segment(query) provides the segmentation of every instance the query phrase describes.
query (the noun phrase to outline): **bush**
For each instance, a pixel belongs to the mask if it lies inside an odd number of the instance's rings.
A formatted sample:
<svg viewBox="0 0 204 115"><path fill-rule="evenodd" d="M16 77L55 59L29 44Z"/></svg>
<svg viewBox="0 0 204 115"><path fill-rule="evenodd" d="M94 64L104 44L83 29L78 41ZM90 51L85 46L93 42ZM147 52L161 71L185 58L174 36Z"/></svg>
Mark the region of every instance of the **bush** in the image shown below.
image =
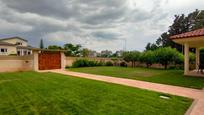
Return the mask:
<svg viewBox="0 0 204 115"><path fill-rule="evenodd" d="M102 66L105 64L103 62L91 61L84 59L78 59L80 60L75 60L77 61L73 62L72 67L76 68L79 67L91 67L98 66Z"/></svg>
<svg viewBox="0 0 204 115"><path fill-rule="evenodd" d="M107 61L105 65L108 66L113 66L113 63L110 61L108 61L108 63Z"/></svg>
<svg viewBox="0 0 204 115"><path fill-rule="evenodd" d="M127 67L127 64L125 62L121 62L120 65L122 67Z"/></svg>
<svg viewBox="0 0 204 115"><path fill-rule="evenodd" d="M71 66L66 66L65 69L69 69L70 67Z"/></svg>

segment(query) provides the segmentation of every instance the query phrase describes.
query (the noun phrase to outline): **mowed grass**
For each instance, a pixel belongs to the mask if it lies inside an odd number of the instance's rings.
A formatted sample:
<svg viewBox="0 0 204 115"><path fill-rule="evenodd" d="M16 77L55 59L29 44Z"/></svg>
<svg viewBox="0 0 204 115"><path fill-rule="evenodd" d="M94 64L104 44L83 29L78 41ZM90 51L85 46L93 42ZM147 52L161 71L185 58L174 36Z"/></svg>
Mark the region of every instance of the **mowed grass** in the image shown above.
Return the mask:
<svg viewBox="0 0 204 115"><path fill-rule="evenodd" d="M181 70L165 70L157 69L139 68L134 68L116 67L89 67L85 68L71 68L68 70L79 72L95 74L110 76L117 77L132 79L140 80L145 81L172 85L186 87L192 88L201 89L204 87L204 78L195 77L185 76L183 75L183 71Z"/></svg>
<svg viewBox="0 0 204 115"><path fill-rule="evenodd" d="M93 114L98 115L106 114L111 115L116 115L123 114L130 115L145 114L156 115L160 114L165 115L167 114L172 115L183 115L191 104L193 100L182 97L168 95L166 96L170 96L170 99L163 99L158 96L165 94L139 89L119 85L79 78L72 77L58 74L50 73L23 72L22 72L16 73L0 73L0 114L5 115L9 114L13 115L22 114L28 115L37 114L52 114L65 115L63 114L72 115L89 115Z"/></svg>

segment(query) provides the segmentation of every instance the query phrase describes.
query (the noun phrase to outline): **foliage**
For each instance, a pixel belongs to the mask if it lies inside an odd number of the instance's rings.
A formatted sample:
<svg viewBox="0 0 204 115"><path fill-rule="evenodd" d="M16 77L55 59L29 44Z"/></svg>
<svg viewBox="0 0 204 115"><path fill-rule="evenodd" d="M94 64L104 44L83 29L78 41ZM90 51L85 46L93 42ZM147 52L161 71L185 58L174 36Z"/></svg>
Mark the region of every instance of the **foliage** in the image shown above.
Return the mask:
<svg viewBox="0 0 204 115"><path fill-rule="evenodd" d="M102 62L92 61L85 59L79 59L75 61L74 61L72 65L72 67L76 68L79 67L91 67L98 66L102 66L105 64Z"/></svg>
<svg viewBox="0 0 204 115"><path fill-rule="evenodd" d="M108 66L113 66L113 63L110 61L108 61L108 63L107 61L105 65Z"/></svg>
<svg viewBox="0 0 204 115"><path fill-rule="evenodd" d="M123 52L123 56L122 56L125 61L127 62L131 62L132 63L132 67L133 67L137 66L135 64L136 61L140 61L140 59L141 53L137 51L129 51L127 52Z"/></svg>
<svg viewBox="0 0 204 115"><path fill-rule="evenodd" d="M101 56L99 57L111 57L113 53L111 52L113 51L105 50L103 51L101 51Z"/></svg>
<svg viewBox="0 0 204 115"><path fill-rule="evenodd" d="M151 66L152 64L156 62L156 56L154 51L148 50L150 51L146 51L141 54L140 61L145 63L147 68Z"/></svg>
<svg viewBox="0 0 204 115"><path fill-rule="evenodd" d="M150 44L152 43L148 43L145 48L146 50L146 51L151 50L155 50L159 47L154 43Z"/></svg>
<svg viewBox="0 0 204 115"><path fill-rule="evenodd" d="M155 51L155 56L156 54L157 60L156 61L161 64L164 65L164 68L167 69L168 64L174 62L176 58L177 56L178 58L178 51L175 49L173 49L169 47L164 47L166 48L160 48Z"/></svg>
<svg viewBox="0 0 204 115"><path fill-rule="evenodd" d="M127 67L128 65L127 66L126 62L121 62L120 65L122 67Z"/></svg>
<svg viewBox="0 0 204 115"><path fill-rule="evenodd" d="M64 45L64 49L66 50L65 53L66 56L80 56L80 51L81 53L80 48L81 50L81 45L74 45L69 43Z"/></svg>
<svg viewBox="0 0 204 115"><path fill-rule="evenodd" d="M183 64L184 62L184 55L181 53L177 52L177 54L175 55L177 55L174 60L175 64Z"/></svg>
<svg viewBox="0 0 204 115"><path fill-rule="evenodd" d="M189 55L189 59L190 63L194 63L195 61L195 59L196 57L194 53L190 52Z"/></svg>
<svg viewBox="0 0 204 115"><path fill-rule="evenodd" d="M157 39L155 43L148 43L146 47L146 50L151 50L157 48L155 49L162 47L170 47L175 48L180 52L182 52L182 46L178 44L173 42L169 37L173 35L180 34L186 32L193 31L191 30L199 29L204 27L204 10L195 10L194 12L190 13L187 15L182 14L180 15L175 15L174 21L173 22L171 26L169 26L169 30L166 32L162 33L160 37Z"/></svg>
<svg viewBox="0 0 204 115"><path fill-rule="evenodd" d="M48 46L48 49L55 49L59 50L64 49L60 46L55 45L52 45Z"/></svg>
<svg viewBox="0 0 204 115"><path fill-rule="evenodd" d="M83 48L81 52L82 56L83 57L88 57L90 53L90 51L86 48L84 48L84 50Z"/></svg>
<svg viewBox="0 0 204 115"><path fill-rule="evenodd" d="M44 49L44 43L42 38L40 41L40 47L39 45L40 49Z"/></svg>

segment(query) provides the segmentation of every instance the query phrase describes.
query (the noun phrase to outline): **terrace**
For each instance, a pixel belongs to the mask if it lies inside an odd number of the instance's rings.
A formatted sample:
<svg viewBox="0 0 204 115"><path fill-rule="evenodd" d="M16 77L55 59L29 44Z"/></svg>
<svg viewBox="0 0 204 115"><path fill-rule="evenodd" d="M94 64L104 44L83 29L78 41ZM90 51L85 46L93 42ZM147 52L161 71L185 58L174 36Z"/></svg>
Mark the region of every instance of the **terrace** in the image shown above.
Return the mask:
<svg viewBox="0 0 204 115"><path fill-rule="evenodd" d="M193 31L184 33L177 35L171 36L171 39L175 42L184 46L184 55L185 59L184 64L184 75L193 76L204 76L204 74L203 73L198 71L198 70L202 69L200 70L204 69L203 66L204 65L200 63L200 48L204 47L204 28L201 29L200 29ZM189 48L195 48L196 50L196 61L195 63L196 69L191 71L189 69Z"/></svg>

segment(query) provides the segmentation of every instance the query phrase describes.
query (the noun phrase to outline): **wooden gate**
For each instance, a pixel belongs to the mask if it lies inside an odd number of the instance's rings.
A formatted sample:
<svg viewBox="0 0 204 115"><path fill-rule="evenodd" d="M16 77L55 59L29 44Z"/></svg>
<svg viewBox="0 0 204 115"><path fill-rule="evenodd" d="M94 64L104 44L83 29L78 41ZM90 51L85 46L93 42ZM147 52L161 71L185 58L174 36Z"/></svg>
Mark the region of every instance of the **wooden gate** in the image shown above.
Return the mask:
<svg viewBox="0 0 204 115"><path fill-rule="evenodd" d="M61 56L60 52L40 52L38 57L39 59L38 58L39 62L39 70L43 70L56 69L61 69Z"/></svg>

